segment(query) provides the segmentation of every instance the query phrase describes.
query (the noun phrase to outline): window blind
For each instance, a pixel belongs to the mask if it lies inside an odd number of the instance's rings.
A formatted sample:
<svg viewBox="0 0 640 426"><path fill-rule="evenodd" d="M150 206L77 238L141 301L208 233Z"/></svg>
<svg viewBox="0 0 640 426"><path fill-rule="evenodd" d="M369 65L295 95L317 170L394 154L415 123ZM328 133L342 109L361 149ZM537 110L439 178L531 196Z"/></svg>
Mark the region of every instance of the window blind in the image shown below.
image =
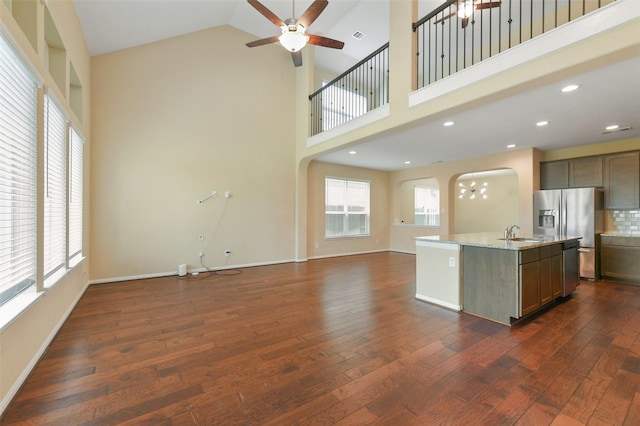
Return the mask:
<svg viewBox="0 0 640 426"><path fill-rule="evenodd" d="M69 218L69 258L71 259L82 254L83 224L83 149L84 141L74 129L70 127L69 142L69 210L68 214Z"/></svg>
<svg viewBox="0 0 640 426"><path fill-rule="evenodd" d="M66 206L67 202L66 195L66 147L67 121L61 110L49 96L45 96L44 155L44 249L43 259L45 279L64 267L66 263Z"/></svg>
<svg viewBox="0 0 640 426"><path fill-rule="evenodd" d="M37 82L1 35L0 37L0 304L9 300L34 284L36 275L37 209Z"/></svg>

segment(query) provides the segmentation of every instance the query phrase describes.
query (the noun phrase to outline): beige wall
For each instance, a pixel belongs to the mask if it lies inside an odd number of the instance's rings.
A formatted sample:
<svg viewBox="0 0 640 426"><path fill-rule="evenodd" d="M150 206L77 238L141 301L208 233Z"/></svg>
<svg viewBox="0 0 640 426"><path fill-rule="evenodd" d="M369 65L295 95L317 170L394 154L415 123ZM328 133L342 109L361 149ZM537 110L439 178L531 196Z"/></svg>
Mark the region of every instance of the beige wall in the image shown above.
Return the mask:
<svg viewBox="0 0 640 426"><path fill-rule="evenodd" d="M67 77L72 62L83 88L82 97L82 122L77 118L70 105L68 87L58 87L46 66L44 46L44 3L34 0L37 16L33 23L36 35L35 48L14 19L5 1L0 1L0 29L4 35L13 41L14 47L41 81L45 90L53 96L81 134L87 139L84 146L85 164L84 175L85 179L84 190L85 205L84 224L84 255L88 256L89 219L88 214L90 169L88 160L90 153L91 144L88 138L90 131L90 58L72 1L50 1L46 3L66 49L66 57L63 63ZM86 287L88 275L88 262L86 258L73 268L52 287L41 295L29 308L0 330L0 413L2 412L36 363ZM43 220L40 215L40 235ZM42 168L38 173L43 177ZM38 251L42 253L41 243Z"/></svg>
<svg viewBox="0 0 640 426"><path fill-rule="evenodd" d="M344 166L314 161L309 164L307 195L308 202L307 231L308 246L307 251L309 258L368 252L389 249L389 229L390 225L389 210L389 173L375 170ZM370 237L354 237L325 239L325 177L331 177L370 181L370 204L371 212Z"/></svg>
<svg viewBox="0 0 640 426"><path fill-rule="evenodd" d="M453 228L455 233L490 232L502 232L507 225L519 223L519 210L518 176L513 171L506 174L462 178L456 180L453 190L454 210L454 224ZM479 197L472 199L468 197L459 198L460 189L457 185L461 182L468 187L472 181L476 181L476 189L486 181L487 199Z"/></svg>
<svg viewBox="0 0 640 426"><path fill-rule="evenodd" d="M448 162L398 171L391 173L391 217L399 217L399 209L402 204L401 195L401 187L405 182L429 177L437 179L440 185L440 228L435 228L396 226L391 227L390 239L391 243L390 249L400 251L415 252L415 245L411 239L412 237L439 234L447 234L458 232L454 225L455 215L455 202L458 194L456 183L457 179L461 174L502 169L511 169L517 174L517 198L513 200L518 213L513 223L518 224L521 228L522 233L532 233L532 224L530 219L532 210L532 191L539 189L539 166L543 153L533 149L512 150L497 154L459 161Z"/></svg>
<svg viewBox="0 0 640 426"><path fill-rule="evenodd" d="M93 140L92 171L92 250L100 255L92 258L92 280L101 280L173 272L181 264L187 264L189 270L201 268L198 253L203 250L205 266L242 265L293 260L294 204L295 71L289 56L275 45L246 50L243 45L253 37L230 26L224 26L92 58ZM195 200L206 198L214 189L218 197L200 205ZM226 248L233 252L228 260L223 256ZM222 195L227 190L232 194L228 200ZM198 239L202 232L204 241Z"/></svg>

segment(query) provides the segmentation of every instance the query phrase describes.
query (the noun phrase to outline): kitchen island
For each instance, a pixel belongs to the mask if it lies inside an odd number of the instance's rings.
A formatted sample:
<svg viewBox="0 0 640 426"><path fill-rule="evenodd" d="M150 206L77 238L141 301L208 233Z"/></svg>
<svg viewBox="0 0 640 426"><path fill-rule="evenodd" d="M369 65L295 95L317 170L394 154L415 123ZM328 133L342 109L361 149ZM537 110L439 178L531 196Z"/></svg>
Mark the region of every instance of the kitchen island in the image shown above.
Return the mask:
<svg viewBox="0 0 640 426"><path fill-rule="evenodd" d="M535 235L506 239L499 233L474 233L416 237L416 298L451 309L463 311L505 324L509 324L536 311L560 297L570 294L579 280L578 272L577 241L581 237L560 237Z"/></svg>

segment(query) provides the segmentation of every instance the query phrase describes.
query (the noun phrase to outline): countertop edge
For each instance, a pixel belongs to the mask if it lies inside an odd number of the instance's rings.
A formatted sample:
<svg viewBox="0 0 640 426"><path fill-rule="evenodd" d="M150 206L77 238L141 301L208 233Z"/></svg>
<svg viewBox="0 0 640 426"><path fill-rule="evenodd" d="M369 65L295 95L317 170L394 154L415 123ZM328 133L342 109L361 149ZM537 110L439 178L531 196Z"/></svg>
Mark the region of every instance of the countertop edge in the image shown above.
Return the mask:
<svg viewBox="0 0 640 426"><path fill-rule="evenodd" d="M414 237L416 243L423 242L447 244L456 244L462 246L468 246L499 249L514 250L518 251L530 249L572 241L577 241L583 237L573 236L557 237L547 236L521 235L520 237L540 239L540 241L525 241L499 240L503 237L498 233L479 233L477 234L460 234Z"/></svg>

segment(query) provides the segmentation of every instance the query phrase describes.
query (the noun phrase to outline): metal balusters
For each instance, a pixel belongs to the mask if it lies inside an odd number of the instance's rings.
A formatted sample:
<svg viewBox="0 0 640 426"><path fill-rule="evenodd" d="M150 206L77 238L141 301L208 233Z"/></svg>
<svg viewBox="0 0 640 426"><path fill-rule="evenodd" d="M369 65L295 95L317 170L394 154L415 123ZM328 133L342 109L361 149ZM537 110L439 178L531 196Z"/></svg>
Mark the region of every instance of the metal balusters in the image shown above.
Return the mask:
<svg viewBox="0 0 640 426"><path fill-rule="evenodd" d="M388 99L388 68L389 42L380 48L309 96L311 110L310 115L310 132L311 136L333 128L362 115L387 103Z"/></svg>

